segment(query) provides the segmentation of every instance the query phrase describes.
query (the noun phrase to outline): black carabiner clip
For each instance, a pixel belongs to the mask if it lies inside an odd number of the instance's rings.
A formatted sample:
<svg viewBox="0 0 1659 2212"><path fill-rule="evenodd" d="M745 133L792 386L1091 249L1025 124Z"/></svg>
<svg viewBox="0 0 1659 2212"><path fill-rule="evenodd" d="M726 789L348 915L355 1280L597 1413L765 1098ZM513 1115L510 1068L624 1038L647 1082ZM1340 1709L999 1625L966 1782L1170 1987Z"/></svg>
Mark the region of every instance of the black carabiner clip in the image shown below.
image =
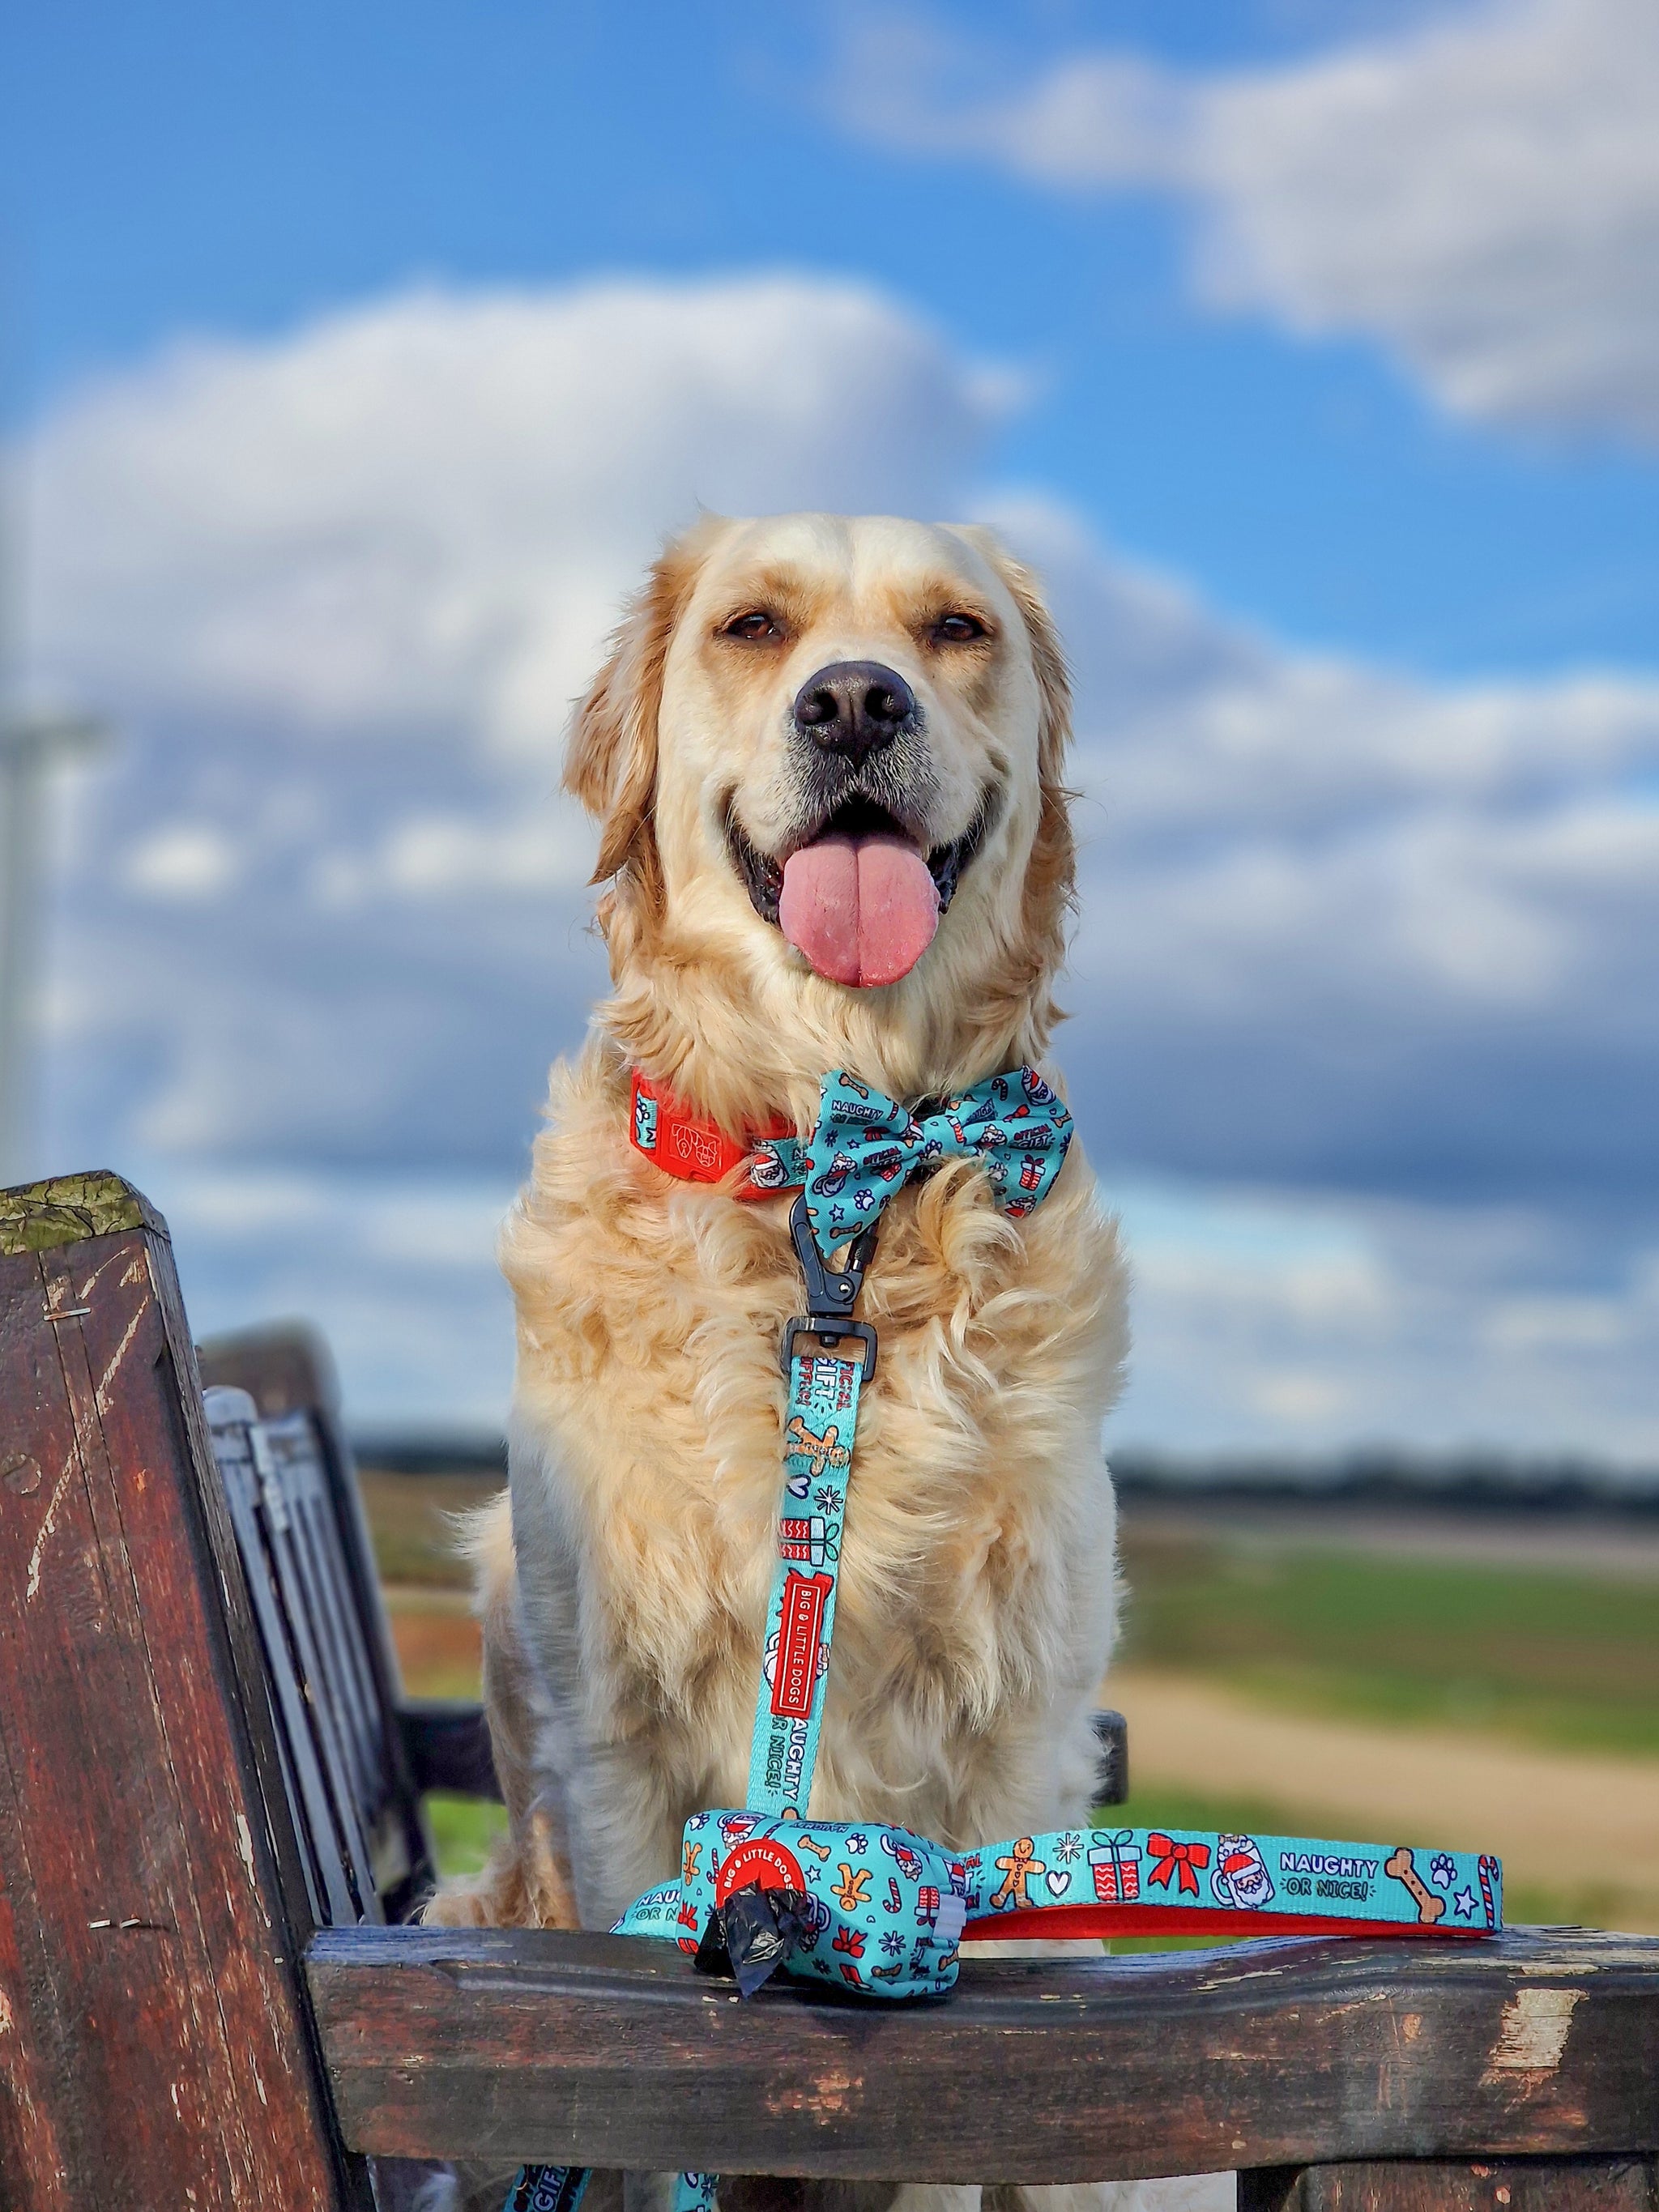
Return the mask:
<svg viewBox="0 0 1659 2212"><path fill-rule="evenodd" d="M795 1341L802 1334L817 1338L824 1352L832 1356L835 1345L854 1339L864 1346L863 1377L868 1382L875 1371L878 1340L872 1325L851 1318L876 1242L875 1224L858 1233L843 1252L842 1267L832 1271L825 1268L813 1236L804 1189L794 1200L790 1216L790 1232L805 1281L808 1312L787 1322L782 1335L781 1364L786 1375L795 1355Z"/></svg>

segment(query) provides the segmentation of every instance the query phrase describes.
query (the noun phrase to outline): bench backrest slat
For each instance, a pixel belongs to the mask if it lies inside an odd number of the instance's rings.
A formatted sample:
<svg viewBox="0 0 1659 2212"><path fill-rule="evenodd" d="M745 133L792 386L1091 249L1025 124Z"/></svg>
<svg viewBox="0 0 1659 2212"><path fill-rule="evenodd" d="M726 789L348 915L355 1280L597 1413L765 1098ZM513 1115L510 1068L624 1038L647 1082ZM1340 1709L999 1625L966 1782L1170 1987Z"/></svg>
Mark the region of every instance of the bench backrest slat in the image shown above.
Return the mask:
<svg viewBox="0 0 1659 2212"><path fill-rule="evenodd" d="M284 1791L301 1846L307 1911L314 1925L350 1925L359 1917L358 1904L349 1871L349 1848L337 1822L334 1796L329 1787L304 1703L301 1676L289 1647L283 1608L259 1522L258 1482L246 1422L219 1419L227 1393L209 1392L208 1405L215 1453L258 1626L271 1698L276 1739L282 1759Z"/></svg>
<svg viewBox="0 0 1659 2212"><path fill-rule="evenodd" d="M308 1413L298 1413L257 1424L251 1435L256 1462L261 1467L268 1504L280 1498L286 1512L286 1545L295 1567L360 1808L367 1825L372 1825L389 1796L385 1753L388 1726L369 1672L360 1623L352 1605L338 1524L327 1492L314 1428Z"/></svg>
<svg viewBox="0 0 1659 2212"><path fill-rule="evenodd" d="M240 1435L258 1474L255 1506L259 1551L284 1627L288 1668L298 1676L318 1769L331 1808L319 1843L319 1856L339 1850L353 1900L348 1911L331 1888L326 1917L335 1924L405 1918L436 1881L431 1844L401 1720L401 1686L349 1451L338 1419L336 1386L325 1351L310 1331L293 1324L209 1341L199 1352L210 1402L224 1410L216 1432L228 1450ZM295 1815L302 1829L312 1819L309 1799Z"/></svg>
<svg viewBox="0 0 1659 2212"><path fill-rule="evenodd" d="M283 1750L290 1809L303 1845L316 1923L343 1925L400 1918L435 1880L425 1820L404 1752L397 1709L381 1704L373 1626L361 1617L349 1558L357 1529L338 1512L313 1412L296 1410L264 1420L245 1389L211 1385L205 1395L216 1457L228 1493L241 1504L233 1518L272 1681L273 1716Z"/></svg>

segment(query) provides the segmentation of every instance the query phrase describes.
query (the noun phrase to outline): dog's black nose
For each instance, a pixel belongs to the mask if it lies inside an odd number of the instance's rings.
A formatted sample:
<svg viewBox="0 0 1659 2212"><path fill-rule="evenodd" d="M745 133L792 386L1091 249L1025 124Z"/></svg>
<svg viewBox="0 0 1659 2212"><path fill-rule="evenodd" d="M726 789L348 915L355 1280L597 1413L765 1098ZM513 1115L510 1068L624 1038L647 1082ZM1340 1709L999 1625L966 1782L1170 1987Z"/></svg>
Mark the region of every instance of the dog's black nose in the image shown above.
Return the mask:
<svg viewBox="0 0 1659 2212"><path fill-rule="evenodd" d="M916 702L909 687L896 672L878 662L860 661L830 664L812 675L798 692L793 709L796 731L824 750L845 756L855 768L868 754L890 743L915 712Z"/></svg>

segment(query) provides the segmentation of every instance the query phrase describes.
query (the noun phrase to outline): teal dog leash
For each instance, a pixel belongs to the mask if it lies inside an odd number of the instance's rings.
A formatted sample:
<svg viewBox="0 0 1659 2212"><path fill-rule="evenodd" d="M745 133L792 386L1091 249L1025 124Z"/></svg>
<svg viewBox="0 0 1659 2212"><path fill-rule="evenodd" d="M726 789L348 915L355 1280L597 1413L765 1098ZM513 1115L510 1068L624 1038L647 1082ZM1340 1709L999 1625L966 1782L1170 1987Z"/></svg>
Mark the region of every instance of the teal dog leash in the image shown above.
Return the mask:
<svg viewBox="0 0 1659 2212"><path fill-rule="evenodd" d="M793 1819L804 1813L810 1793L824 1698L843 1528L861 1389L874 1374L878 1346L874 1328L853 1317L883 1208L907 1182L951 1158L970 1158L984 1167L997 1206L1011 1216L1027 1212L1047 1194L1070 1146L1072 1119L1050 1087L1030 1069L988 1079L920 1117L840 1071L823 1079L818 1118L811 1139L762 1139L749 1179L760 1190L799 1189L789 1224L807 1293L807 1313L786 1327L781 1357L789 1387L784 1434L784 1491L748 1782L747 1805Z"/></svg>
<svg viewBox="0 0 1659 2212"><path fill-rule="evenodd" d="M1486 1935L1501 1927L1501 1866L1492 1856L1208 1832L1070 1828L956 1852L896 1826L808 1820L861 1389L875 1371L877 1333L854 1315L883 1207L908 1181L952 1158L981 1165L995 1204L1010 1217L1028 1213L1051 1189L1072 1139L1072 1117L1036 1071L1020 1067L915 1114L841 1071L824 1077L812 1138L757 1137L746 1164L751 1195L798 1189L789 1225L807 1291L807 1313L787 1325L781 1356L788 1380L783 1483L745 1809L693 1814L684 1832L680 1877L636 1899L612 1931L677 1942L704 1970L732 1973L746 1996L777 1972L886 1999L945 1995L955 1985L962 1941L1168 1933ZM588 2170L534 2166L520 2171L504 2212L577 2212ZM715 2212L718 2175L682 2173L674 2212Z"/></svg>

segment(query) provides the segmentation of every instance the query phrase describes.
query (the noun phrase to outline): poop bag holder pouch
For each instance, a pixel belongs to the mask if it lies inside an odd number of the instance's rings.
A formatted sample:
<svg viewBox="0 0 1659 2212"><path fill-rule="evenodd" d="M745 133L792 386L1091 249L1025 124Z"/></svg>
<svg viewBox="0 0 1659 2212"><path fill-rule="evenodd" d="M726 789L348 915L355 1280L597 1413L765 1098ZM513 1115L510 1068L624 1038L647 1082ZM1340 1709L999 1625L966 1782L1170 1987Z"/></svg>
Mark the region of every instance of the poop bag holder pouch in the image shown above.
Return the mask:
<svg viewBox="0 0 1659 2212"><path fill-rule="evenodd" d="M695 1814L684 1830L681 1881L645 1893L617 1923L617 1932L675 1940L707 1970L733 1975L748 1996L780 1967L795 1978L853 1988L872 1996L901 1998L948 1993L957 1980L959 1939L966 1919L966 1869L962 1859L908 1830L869 1824L793 1821L732 1810Z"/></svg>

